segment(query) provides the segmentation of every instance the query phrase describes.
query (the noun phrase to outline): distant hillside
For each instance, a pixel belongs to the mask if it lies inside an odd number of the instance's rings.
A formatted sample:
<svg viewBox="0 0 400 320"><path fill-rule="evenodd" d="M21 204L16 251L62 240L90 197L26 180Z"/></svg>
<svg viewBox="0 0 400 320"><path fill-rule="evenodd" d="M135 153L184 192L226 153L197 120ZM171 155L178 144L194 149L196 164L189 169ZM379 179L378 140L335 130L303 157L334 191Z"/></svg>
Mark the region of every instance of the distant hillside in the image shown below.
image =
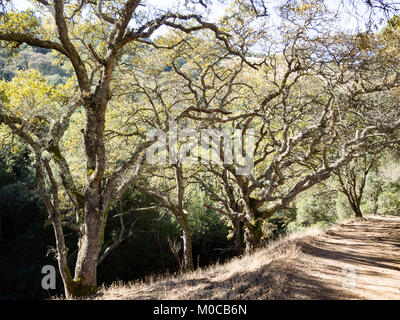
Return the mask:
<svg viewBox="0 0 400 320"><path fill-rule="evenodd" d="M10 81L16 74L19 70L35 69L39 70L48 80L51 83L57 84L64 83L70 75L60 66L56 65L54 56L51 50L26 46L28 45L21 45L18 49L14 50L12 56L7 48L0 49L0 79Z"/></svg>

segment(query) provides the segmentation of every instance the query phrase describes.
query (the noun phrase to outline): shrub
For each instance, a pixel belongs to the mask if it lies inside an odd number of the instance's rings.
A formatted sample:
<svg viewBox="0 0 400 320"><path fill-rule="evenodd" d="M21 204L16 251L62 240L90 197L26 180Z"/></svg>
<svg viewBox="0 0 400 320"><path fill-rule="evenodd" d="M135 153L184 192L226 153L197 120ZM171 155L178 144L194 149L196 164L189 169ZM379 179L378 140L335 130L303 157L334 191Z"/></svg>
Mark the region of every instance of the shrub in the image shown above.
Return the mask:
<svg viewBox="0 0 400 320"><path fill-rule="evenodd" d="M397 192L392 191L394 190L386 190L379 195L378 202L378 214L391 215L400 215L400 194Z"/></svg>
<svg viewBox="0 0 400 320"><path fill-rule="evenodd" d="M349 204L347 197L341 192L339 192L335 203L335 209L338 220L341 220L353 217L355 215L354 214Z"/></svg>
<svg viewBox="0 0 400 320"><path fill-rule="evenodd" d="M332 194L328 192L320 192L320 190L314 188L304 193L304 195L296 202L297 214L297 223L302 226L307 227L315 224L319 222L324 222L329 224L335 222L337 218L334 208L332 204Z"/></svg>

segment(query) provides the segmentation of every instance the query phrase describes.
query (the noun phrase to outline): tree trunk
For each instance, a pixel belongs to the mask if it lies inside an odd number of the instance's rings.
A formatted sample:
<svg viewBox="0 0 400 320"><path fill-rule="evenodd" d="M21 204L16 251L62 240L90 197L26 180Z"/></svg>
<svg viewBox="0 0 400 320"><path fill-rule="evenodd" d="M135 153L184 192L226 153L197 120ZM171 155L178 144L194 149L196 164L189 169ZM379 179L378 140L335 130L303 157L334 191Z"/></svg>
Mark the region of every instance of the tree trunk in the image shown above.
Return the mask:
<svg viewBox="0 0 400 320"><path fill-rule="evenodd" d="M243 254L244 244L244 237L243 222L238 219L232 219L233 228L234 240L235 250L238 256Z"/></svg>
<svg viewBox="0 0 400 320"><path fill-rule="evenodd" d="M183 214L180 220L180 224L182 228L183 250L184 270L187 271L193 271L194 269L193 257L192 248L192 237L191 232L188 221L188 217L187 214Z"/></svg>
<svg viewBox="0 0 400 320"><path fill-rule="evenodd" d="M67 264L67 249L65 245L63 232L62 229L61 219L60 215L56 215L49 209L49 216L52 223L56 240L58 266L64 286L64 290L66 298L69 299L72 297L72 292L73 284L71 274Z"/></svg>
<svg viewBox="0 0 400 320"><path fill-rule="evenodd" d="M85 223L81 231L82 235L78 243L78 254L76 262L74 278L70 279L66 290L70 298L82 297L97 293L97 264L103 241L106 216L101 210L98 209L92 210L86 212Z"/></svg>
<svg viewBox="0 0 400 320"><path fill-rule="evenodd" d="M78 255L75 269L75 273L70 293L71 297L78 297L87 296L96 293L97 289L97 279L96 275L97 267L97 262L101 246L99 239L94 239L90 236L85 236L81 239L80 239Z"/></svg>
<svg viewBox="0 0 400 320"><path fill-rule="evenodd" d="M246 224L245 239L245 245L246 253L250 253L257 249L261 247L261 241L263 234L261 227L261 223L262 223L261 219L257 219L259 220L253 221L249 224Z"/></svg>
<svg viewBox="0 0 400 320"><path fill-rule="evenodd" d="M106 216L108 201L102 196L101 183L104 173L106 164L104 140L105 114L107 103L103 98L104 92L101 87L97 87L96 91L87 102L85 108L87 120L85 125L84 136L86 156L86 165L87 175L85 197L84 217L81 229L81 236L78 242L78 253L75 268L74 278L68 280L68 284L66 288L70 297L81 297L90 295L96 293L97 289L97 264L104 238L104 232L107 216Z"/></svg>
<svg viewBox="0 0 400 320"><path fill-rule="evenodd" d="M359 205L356 203L351 202L350 205L352 209L353 213L354 213L356 218L363 218L363 216Z"/></svg>
<svg viewBox="0 0 400 320"><path fill-rule="evenodd" d="M360 209L358 207L355 212L356 219L357 218L363 218L363 216Z"/></svg>

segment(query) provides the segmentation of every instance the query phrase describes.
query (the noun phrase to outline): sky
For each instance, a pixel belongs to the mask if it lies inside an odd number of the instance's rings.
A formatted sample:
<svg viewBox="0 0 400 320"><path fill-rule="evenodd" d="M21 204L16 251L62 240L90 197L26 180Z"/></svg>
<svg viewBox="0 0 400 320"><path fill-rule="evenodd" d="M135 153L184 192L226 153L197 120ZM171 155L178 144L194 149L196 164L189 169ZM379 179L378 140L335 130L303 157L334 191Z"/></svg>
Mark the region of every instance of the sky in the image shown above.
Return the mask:
<svg viewBox="0 0 400 320"><path fill-rule="evenodd" d="M30 7L32 7L31 3L26 0L17 0L13 2L15 7L17 8L15 9L21 10L25 10Z"/></svg>
<svg viewBox="0 0 400 320"><path fill-rule="evenodd" d="M340 24L342 28L350 30L358 27L356 26L360 26L360 23L367 14L368 10L366 5L362 4L365 2L360 0L361 1L356 1L357 5L356 14L350 14L347 12L342 12L341 15L342 18ZM175 4L185 1L183 0L147 0L146 2L157 7L161 9L165 9L172 5L177 5ZM224 7L227 7L227 4L224 6L223 4L219 4L212 9L214 10L210 12L209 20L214 21L218 19L222 15L224 11ZM13 2L15 7L19 10L25 10L28 8L32 8L30 1L24 0L14 0ZM329 9L334 10L338 9L343 10L343 6L340 6L341 0L327 0L326 3ZM157 32L156 36L165 32L166 31L166 27ZM377 14L375 21L377 21L384 16L381 14ZM271 20L274 21L278 17L272 13ZM378 26L379 29L384 25ZM227 3L230 1L225 1Z"/></svg>
<svg viewBox="0 0 400 320"><path fill-rule="evenodd" d="M146 4L147 3L158 8L162 10L168 9L172 5L176 5L185 1L183 0L146 0ZM227 5L221 4L217 4L214 8L214 10L210 12L209 19L210 22L216 21L220 17L221 17ZM25 10L29 8L33 8L32 3L27 0L14 0L13 3L14 7L19 10ZM163 34L167 31L167 27L163 26L153 34L153 37L157 37L158 35Z"/></svg>

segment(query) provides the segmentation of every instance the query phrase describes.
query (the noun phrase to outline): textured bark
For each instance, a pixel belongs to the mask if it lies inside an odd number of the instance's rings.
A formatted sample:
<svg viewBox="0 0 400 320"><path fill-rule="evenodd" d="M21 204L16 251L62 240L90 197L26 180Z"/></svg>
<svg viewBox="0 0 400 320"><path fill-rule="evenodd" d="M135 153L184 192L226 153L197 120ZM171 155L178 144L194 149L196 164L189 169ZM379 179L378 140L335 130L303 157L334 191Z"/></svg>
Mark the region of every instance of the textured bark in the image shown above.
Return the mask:
<svg viewBox="0 0 400 320"><path fill-rule="evenodd" d="M185 213L181 218L181 222L183 245L183 260L184 264L183 267L185 271L193 271L194 269L193 257L192 248L192 237L191 232L188 221L188 217Z"/></svg>
<svg viewBox="0 0 400 320"><path fill-rule="evenodd" d="M260 201L247 195L243 197L241 203L246 214L245 229L246 229L245 234L246 253L250 253L257 249L261 247L261 242L263 235L262 226L263 220L267 217L262 217L263 213L259 211L260 206L264 203ZM245 193L247 189L242 187L242 192Z"/></svg>
<svg viewBox="0 0 400 320"><path fill-rule="evenodd" d="M178 221L182 229L183 247L184 271L193 271L194 269L192 249L192 239L191 232L188 219L188 215L183 208L185 192L185 184L183 172L182 164L178 162L178 163L174 165L175 169L176 193L176 204L174 207L175 214Z"/></svg>
<svg viewBox="0 0 400 320"><path fill-rule="evenodd" d="M237 255L242 255L244 250L244 227L243 223L240 219L236 218L231 218L233 226L234 241L235 249Z"/></svg>
<svg viewBox="0 0 400 320"><path fill-rule="evenodd" d="M84 295L96 293L97 288L96 271L98 258L101 248L101 237L100 224L95 222L96 218L95 216L88 219L90 220L85 224L85 234L79 240L78 244L79 248L75 269L74 282L79 289Z"/></svg>
<svg viewBox="0 0 400 320"><path fill-rule="evenodd" d="M246 224L245 239L245 245L246 253L250 253L257 249L261 247L261 242L263 234L261 227L262 221L261 219L258 219L248 224Z"/></svg>

